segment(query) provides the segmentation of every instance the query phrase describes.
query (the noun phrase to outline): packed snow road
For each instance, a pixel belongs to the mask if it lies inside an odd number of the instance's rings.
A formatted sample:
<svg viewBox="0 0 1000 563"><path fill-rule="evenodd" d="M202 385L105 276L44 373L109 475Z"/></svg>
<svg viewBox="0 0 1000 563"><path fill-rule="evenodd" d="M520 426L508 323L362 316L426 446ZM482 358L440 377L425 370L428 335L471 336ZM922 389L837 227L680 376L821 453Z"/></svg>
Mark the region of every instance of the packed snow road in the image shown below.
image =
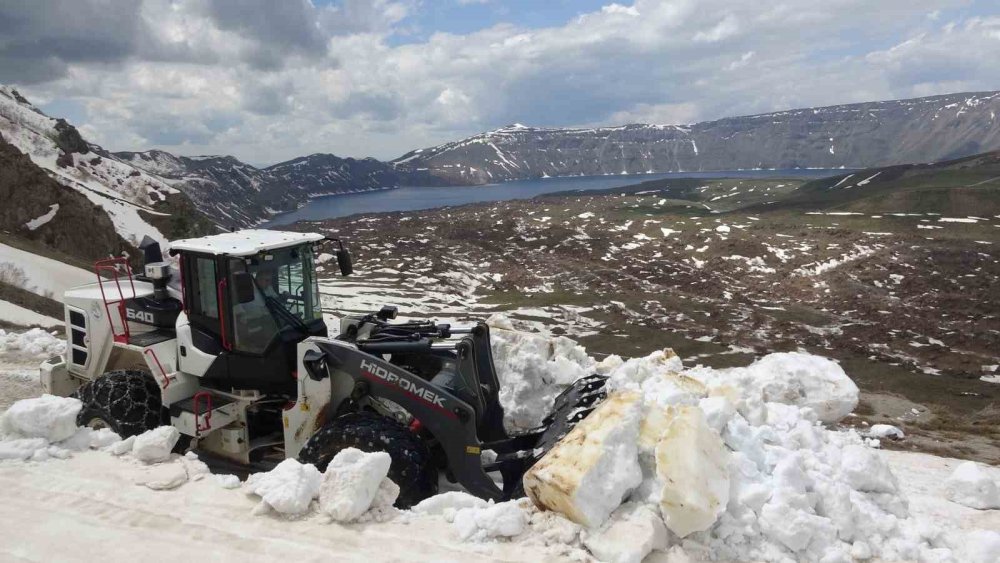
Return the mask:
<svg viewBox="0 0 1000 563"><path fill-rule="evenodd" d="M334 525L317 516L290 520L276 515L254 517L250 515L257 501L237 491L227 490L209 478L189 483L174 491L156 491L134 484L145 467L95 451L78 454L70 459L38 464L20 462L0 464L0 523L0 559L34 561L126 561L139 557L151 561L177 561L208 557L214 561L254 561L258 560L321 561L337 560L464 561L495 560L544 561L583 555L577 550L545 544L544 540L476 544L459 541L448 524L435 515L380 523ZM944 500L943 482L961 461L915 453L883 451L910 502L911 514L932 523L940 520L968 529L1000 530L1000 511L979 511ZM677 552L651 554L649 561L672 561Z"/></svg>
<svg viewBox="0 0 1000 563"><path fill-rule="evenodd" d="M102 452L84 452L67 460L38 464L7 463L0 466L0 523L0 556L1 560L50 561L130 561L139 558L149 561L192 561L200 559L215 561L363 561L386 560L413 561L474 561L489 560L540 561L556 557L543 547L514 543L484 545L463 543L453 537L449 525L436 517L345 526L329 523L318 517L287 519L275 514L260 517L250 516L258 501L238 491L224 489L210 478L187 483L175 491L157 491L134 484L145 468Z"/></svg>

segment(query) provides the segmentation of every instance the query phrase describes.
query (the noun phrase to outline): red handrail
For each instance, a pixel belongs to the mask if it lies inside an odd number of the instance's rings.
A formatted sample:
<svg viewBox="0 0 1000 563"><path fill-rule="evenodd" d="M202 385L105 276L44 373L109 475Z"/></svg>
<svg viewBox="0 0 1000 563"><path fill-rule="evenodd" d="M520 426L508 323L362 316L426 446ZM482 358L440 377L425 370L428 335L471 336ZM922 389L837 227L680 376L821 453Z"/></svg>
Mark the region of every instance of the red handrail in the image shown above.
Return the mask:
<svg viewBox="0 0 1000 563"><path fill-rule="evenodd" d="M223 348L228 351L232 351L232 346L227 337L226 326L223 303L224 293L227 286L227 280L223 279L218 283L217 290L217 301L220 326L220 335Z"/></svg>
<svg viewBox="0 0 1000 563"><path fill-rule="evenodd" d="M159 369L161 373L164 380L163 388L166 389L170 383L170 379L162 366L155 353L155 351L150 348L144 350L144 354L151 355L156 365Z"/></svg>
<svg viewBox="0 0 1000 563"><path fill-rule="evenodd" d="M202 391L195 394L193 398L193 413L195 418L196 428L196 433L199 434L204 431L211 429L212 397L210 393L206 391ZM204 426L199 422L200 411L199 407L201 399L205 399L207 410L205 411Z"/></svg>
<svg viewBox="0 0 1000 563"><path fill-rule="evenodd" d="M113 337L116 342L127 343L130 336L130 331L125 315L124 296L119 279L119 271L118 266L125 265L132 291L132 297L136 296L132 271L127 259L123 257L117 257L96 261L94 265L99 287ZM102 269L110 271L119 294L119 300L114 302L109 301L104 290L104 280L101 276ZM118 334L115 329L110 312L110 307L113 303L118 305L118 315L122 322L123 334Z"/></svg>

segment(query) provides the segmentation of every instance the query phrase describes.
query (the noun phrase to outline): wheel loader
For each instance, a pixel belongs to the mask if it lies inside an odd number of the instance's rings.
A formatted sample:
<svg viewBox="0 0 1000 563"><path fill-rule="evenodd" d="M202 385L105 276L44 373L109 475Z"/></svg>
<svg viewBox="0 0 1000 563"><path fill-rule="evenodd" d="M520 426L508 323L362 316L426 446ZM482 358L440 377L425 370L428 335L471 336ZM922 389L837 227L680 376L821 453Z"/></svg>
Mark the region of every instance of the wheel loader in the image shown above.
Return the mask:
<svg viewBox="0 0 1000 563"><path fill-rule="evenodd" d="M342 317L336 337L330 337L324 321L316 267L323 257L345 276L352 274L352 258L343 241L318 234L264 230L245 230L171 242L166 259L157 241L143 239L143 271L136 276L124 257L96 262L94 283L67 290L64 296L67 352L41 364L41 384L48 394L79 397L83 404L78 424L95 428L107 427L126 438L165 424L175 426L183 437L179 445L211 460L261 471L290 456L323 469L337 452L348 447L391 454L390 476L402 489L396 505L407 507L436 492L441 475L483 499L507 499L522 495L522 474L604 398L604 378L596 375L579 380L559 396L541 426L518 434L507 433L499 397L500 383L491 354L489 327L483 322L461 327L427 321L396 322L396 308L387 306L370 314Z"/></svg>

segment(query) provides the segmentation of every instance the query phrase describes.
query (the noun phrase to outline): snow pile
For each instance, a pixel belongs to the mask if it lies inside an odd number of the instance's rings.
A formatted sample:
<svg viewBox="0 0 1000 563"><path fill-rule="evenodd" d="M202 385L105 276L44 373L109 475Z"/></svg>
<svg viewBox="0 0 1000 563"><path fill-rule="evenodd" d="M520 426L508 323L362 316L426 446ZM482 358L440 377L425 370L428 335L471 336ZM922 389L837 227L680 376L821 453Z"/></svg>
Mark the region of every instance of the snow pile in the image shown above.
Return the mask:
<svg viewBox="0 0 1000 563"><path fill-rule="evenodd" d="M354 448L348 448L337 453L326 470L319 493L320 510L337 522L348 522L356 520L372 508L379 509L387 509L392 506L399 494L399 487L387 477L391 462L390 456L384 452L366 453Z"/></svg>
<svg viewBox="0 0 1000 563"><path fill-rule="evenodd" d="M861 558L869 556L897 559L917 558L939 547L940 537L921 535L922 531L906 521L906 503L896 495L896 481L879 455L856 433L829 432L818 421L831 421L848 413L857 402L857 388L834 362L806 354L770 354L748 367L717 370L701 367L677 373L679 365L670 354L658 353L625 362L610 371L610 387L641 390L646 404L645 447L656 440L655 459L640 456L646 478L631 499L651 506L660 494L658 510L676 542L692 555L708 558L770 560L787 558L812 560Z"/></svg>
<svg viewBox="0 0 1000 563"><path fill-rule="evenodd" d="M65 341L42 329L36 328L21 332L0 330L0 355L11 360L43 360L53 356L62 354L65 349Z"/></svg>
<svg viewBox="0 0 1000 563"><path fill-rule="evenodd" d="M945 482L945 491L948 499L959 504L980 510L993 509L1000 509L1000 488L987 471L975 462L969 461L959 465Z"/></svg>
<svg viewBox="0 0 1000 563"><path fill-rule="evenodd" d="M146 463L159 463L169 460L172 451L180 436L180 432L173 426L161 426L138 435L132 443L131 452L136 459Z"/></svg>
<svg viewBox="0 0 1000 563"><path fill-rule="evenodd" d="M261 497L261 502L254 510L255 515L265 513L270 509L283 514L297 515L305 513L309 508L312 501L319 494L324 476L312 464L301 464L297 460L290 458L284 460L269 472L252 474L243 485L244 492Z"/></svg>
<svg viewBox="0 0 1000 563"><path fill-rule="evenodd" d="M18 401L0 416L0 432L10 436L25 438L40 438L50 442L56 442L68 439L76 433L77 429L76 419L83 405L78 399L59 397L47 394L37 398Z"/></svg>
<svg viewBox="0 0 1000 563"><path fill-rule="evenodd" d="M802 353L771 354L746 367L719 370L701 367L686 370L670 350L624 361L614 355L599 363L579 362L581 369L607 373L610 392L636 394L643 406L639 434L634 438L621 431L621 420L605 416L606 431L619 432L613 443L597 442L609 452L615 452L615 467L638 462L642 476L640 483L620 478L600 464L582 465L581 460L601 458L596 450L561 461L547 460L561 448L553 448L525 478L526 492L544 509L554 510L589 527L583 534L584 545L600 558L637 561L653 549L664 549L698 559L843 561L877 558L888 560L951 560L974 557L968 535L909 517L908 502L902 497L895 477L871 440L853 431L831 431L822 426L850 413L858 401L858 388L834 361ZM600 498L589 499L576 492L577 483L602 480L614 490ZM544 470L550 478L549 495L533 493L534 475ZM588 440L603 429L583 427L594 415L578 425ZM666 527L667 542L663 542L654 521ZM608 507L608 499L624 498L625 505ZM635 439L635 454L622 441ZM571 431L567 438L577 448L581 447ZM624 497L617 496L624 485Z"/></svg>
<svg viewBox="0 0 1000 563"><path fill-rule="evenodd" d="M411 515L426 516L440 516L451 524L456 535L460 540L480 542L496 538L519 536L528 529L529 515L517 500L499 503L489 502L464 492L451 491L428 498L409 509Z"/></svg>
<svg viewBox="0 0 1000 563"><path fill-rule="evenodd" d="M593 373L596 362L586 354L585 349L567 337L549 337L544 335L515 331L507 318L501 315L495 315L489 319L493 359L501 386L499 398L505 413L505 425L508 430L524 430L538 425L546 414L556 395L579 378Z"/></svg>
<svg viewBox="0 0 1000 563"><path fill-rule="evenodd" d="M120 441L120 437L108 429L96 430L76 427L76 419L83 405L78 399L44 395L40 397L18 401L0 416L0 460L21 460L42 461L52 458L66 459L75 452L112 447Z"/></svg>

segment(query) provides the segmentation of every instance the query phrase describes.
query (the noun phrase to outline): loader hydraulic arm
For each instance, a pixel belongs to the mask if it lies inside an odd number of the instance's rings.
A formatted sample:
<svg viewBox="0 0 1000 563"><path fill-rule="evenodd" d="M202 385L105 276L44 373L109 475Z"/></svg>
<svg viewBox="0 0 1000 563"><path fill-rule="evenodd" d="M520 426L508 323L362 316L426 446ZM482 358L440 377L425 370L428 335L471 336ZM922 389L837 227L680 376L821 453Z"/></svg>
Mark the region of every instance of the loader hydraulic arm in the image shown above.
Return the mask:
<svg viewBox="0 0 1000 563"><path fill-rule="evenodd" d="M448 460L448 465L457 480L471 493L482 498L499 500L503 498L503 492L484 471L481 460L482 445L477 436L477 420L475 411L470 405L446 390L380 358L371 353L392 353L386 347L418 344L429 350L430 340L424 339L412 342L367 343L367 349L336 340L316 343L331 374L346 375L352 378L359 393L387 399L403 407L429 431L440 444Z"/></svg>

